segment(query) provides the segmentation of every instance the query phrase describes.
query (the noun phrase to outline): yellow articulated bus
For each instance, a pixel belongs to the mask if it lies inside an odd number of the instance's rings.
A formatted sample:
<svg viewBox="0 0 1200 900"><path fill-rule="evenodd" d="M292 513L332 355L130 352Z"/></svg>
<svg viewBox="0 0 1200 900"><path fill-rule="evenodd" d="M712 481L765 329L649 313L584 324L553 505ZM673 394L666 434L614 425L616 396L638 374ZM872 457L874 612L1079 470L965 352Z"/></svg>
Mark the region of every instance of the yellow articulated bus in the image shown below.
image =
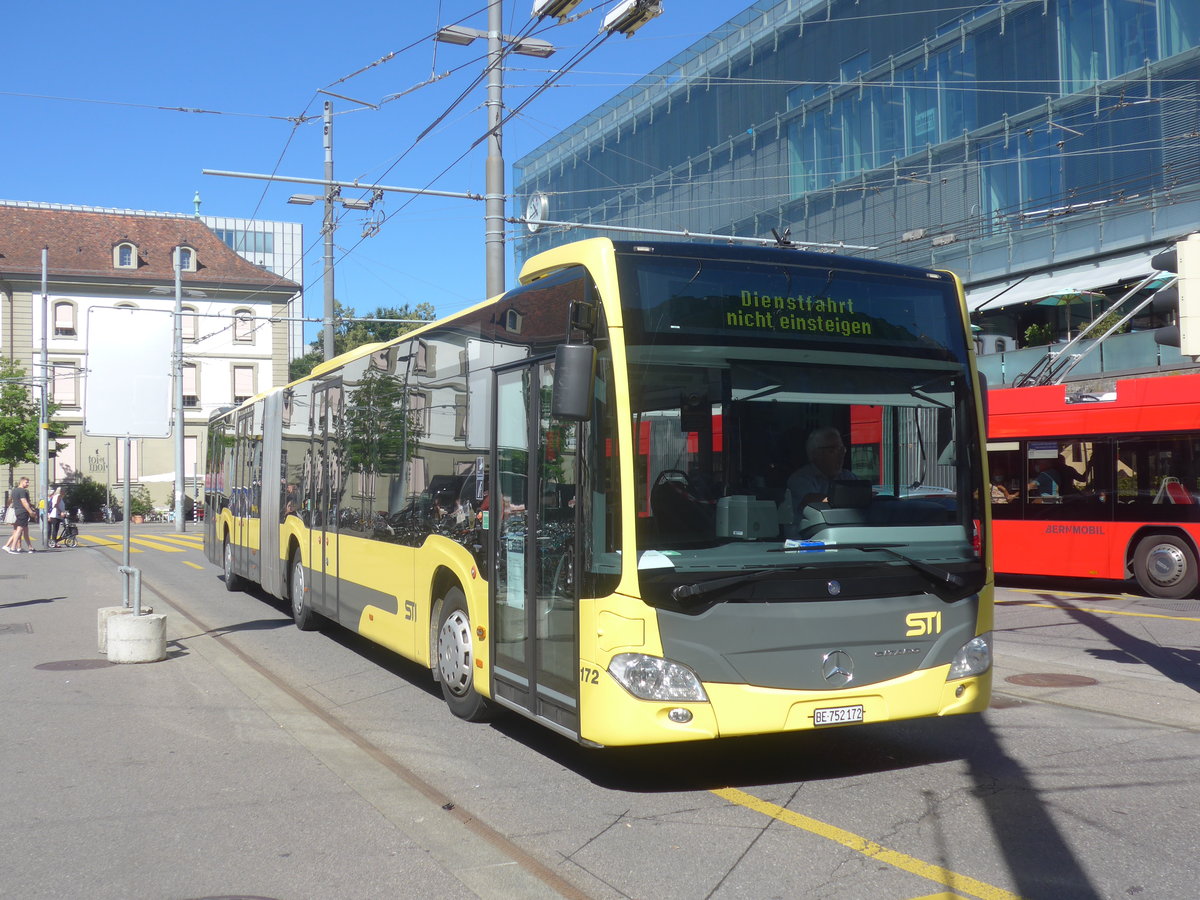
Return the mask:
<svg viewBox="0 0 1200 900"><path fill-rule="evenodd" d="M751 248L593 239L554 248L527 261L515 290L386 343L363 346L211 419L206 498L206 550L231 590L248 580L289 601L299 628L329 619L430 668L454 714L475 721L500 707L516 711L574 740L594 746L641 745L975 712L987 707L991 685L992 592L981 398L960 284L954 275L782 247Z"/></svg>

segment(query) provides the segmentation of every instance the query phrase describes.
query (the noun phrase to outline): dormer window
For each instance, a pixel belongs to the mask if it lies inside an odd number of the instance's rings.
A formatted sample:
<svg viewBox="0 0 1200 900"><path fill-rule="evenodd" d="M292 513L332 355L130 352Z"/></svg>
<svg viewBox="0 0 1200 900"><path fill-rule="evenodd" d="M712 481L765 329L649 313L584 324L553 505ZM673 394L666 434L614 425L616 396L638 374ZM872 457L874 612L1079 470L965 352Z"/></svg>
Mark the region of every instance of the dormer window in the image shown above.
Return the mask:
<svg viewBox="0 0 1200 900"><path fill-rule="evenodd" d="M186 246L177 247L178 261L179 267L181 271L185 271L192 272L196 271L195 251L191 248Z"/></svg>
<svg viewBox="0 0 1200 900"><path fill-rule="evenodd" d="M130 269L136 269L138 264L138 253L136 245L131 242L122 242L114 247L114 251L113 263L115 268Z"/></svg>

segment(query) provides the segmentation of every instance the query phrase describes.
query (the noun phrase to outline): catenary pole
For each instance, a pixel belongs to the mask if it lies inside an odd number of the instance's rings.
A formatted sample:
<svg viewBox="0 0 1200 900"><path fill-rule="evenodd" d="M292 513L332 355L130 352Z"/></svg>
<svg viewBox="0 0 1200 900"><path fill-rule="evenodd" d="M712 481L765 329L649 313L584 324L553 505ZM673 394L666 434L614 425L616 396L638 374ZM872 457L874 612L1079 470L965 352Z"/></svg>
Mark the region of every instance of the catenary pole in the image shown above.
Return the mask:
<svg viewBox="0 0 1200 900"><path fill-rule="evenodd" d="M505 182L501 127L503 110L502 103L502 17L501 0L490 0L488 11L488 61L487 98L489 131L485 167L485 275L486 297L494 297L502 293L505 287L504 234L505 205L504 200Z"/></svg>
<svg viewBox="0 0 1200 900"><path fill-rule="evenodd" d="M175 423L174 448L175 464L174 497L174 510L175 532L180 533L186 532L186 519L184 507L185 479L184 469L185 449L185 427L183 395L182 291L182 276L181 255L182 247L176 246L174 252L174 287L175 293L173 343L173 383L174 389L173 404Z"/></svg>
<svg viewBox="0 0 1200 900"><path fill-rule="evenodd" d="M323 226L324 247L323 300L323 359L327 361L335 357L334 340L334 202L340 190L332 184L334 171L332 135L333 128L332 101L325 100L323 110L323 130L325 186Z"/></svg>
<svg viewBox="0 0 1200 900"><path fill-rule="evenodd" d="M49 434L48 397L50 386L50 367L48 353L48 247L43 246L41 257L41 340L40 344L41 360L41 389L39 419L39 456L37 491L34 495L35 499L32 504L36 510L41 505L41 544L43 549L48 548L48 524L45 514L49 512L47 504L40 502L49 498Z"/></svg>

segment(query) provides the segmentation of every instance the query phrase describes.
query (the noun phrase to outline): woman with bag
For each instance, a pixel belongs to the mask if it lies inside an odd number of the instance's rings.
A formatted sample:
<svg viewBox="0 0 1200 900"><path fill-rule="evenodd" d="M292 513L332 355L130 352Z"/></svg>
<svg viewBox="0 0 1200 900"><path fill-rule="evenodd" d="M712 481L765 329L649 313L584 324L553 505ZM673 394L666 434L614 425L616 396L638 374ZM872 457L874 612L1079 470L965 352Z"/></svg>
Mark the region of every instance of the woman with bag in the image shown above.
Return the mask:
<svg viewBox="0 0 1200 900"><path fill-rule="evenodd" d="M4 548L5 552L12 553L22 552L20 547L23 539L29 546L29 552L33 552L32 542L28 534L28 528L30 521L36 521L37 517L36 511L31 504L28 489L29 481L28 477L21 477L11 495L11 508L15 510L15 520L12 534Z"/></svg>
<svg viewBox="0 0 1200 900"><path fill-rule="evenodd" d="M57 486L48 501L46 508L48 536L47 537L49 546L55 546L63 523L67 515L67 510L61 486Z"/></svg>

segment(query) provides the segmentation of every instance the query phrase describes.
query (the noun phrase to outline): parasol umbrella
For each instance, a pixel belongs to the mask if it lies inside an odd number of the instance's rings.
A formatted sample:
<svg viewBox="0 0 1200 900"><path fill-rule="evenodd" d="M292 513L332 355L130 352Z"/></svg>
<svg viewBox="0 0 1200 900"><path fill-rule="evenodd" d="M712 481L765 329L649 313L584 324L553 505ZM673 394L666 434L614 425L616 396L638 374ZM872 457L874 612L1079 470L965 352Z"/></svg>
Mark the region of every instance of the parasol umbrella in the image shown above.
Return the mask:
<svg viewBox="0 0 1200 900"><path fill-rule="evenodd" d="M1101 292L1086 290L1065 290L1056 292L1036 301L1034 305L1055 307L1068 306L1078 303L1089 302L1089 319L1094 317L1094 301L1106 299L1106 295ZM1070 319L1068 315L1067 340L1071 338Z"/></svg>

